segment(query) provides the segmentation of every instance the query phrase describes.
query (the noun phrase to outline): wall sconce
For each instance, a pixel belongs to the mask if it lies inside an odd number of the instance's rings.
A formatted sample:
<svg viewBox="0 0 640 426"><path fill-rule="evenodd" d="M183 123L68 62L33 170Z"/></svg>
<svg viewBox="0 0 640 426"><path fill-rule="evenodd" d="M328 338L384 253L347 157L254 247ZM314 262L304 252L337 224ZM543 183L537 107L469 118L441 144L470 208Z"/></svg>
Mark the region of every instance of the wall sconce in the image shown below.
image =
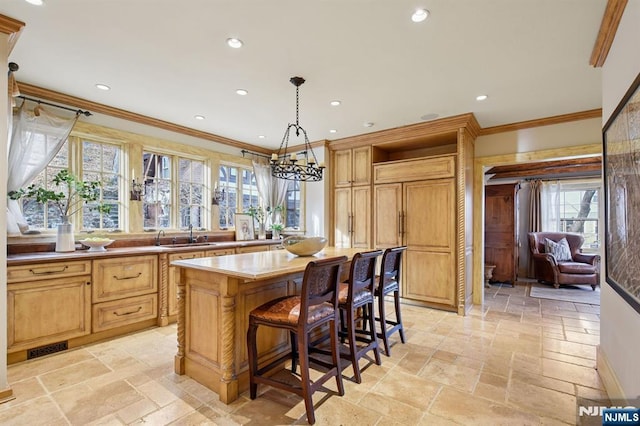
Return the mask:
<svg viewBox="0 0 640 426"><path fill-rule="evenodd" d="M212 198L212 205L219 205L219 203L224 197L225 192L224 189L221 190L216 186L213 191Z"/></svg>
<svg viewBox="0 0 640 426"><path fill-rule="evenodd" d="M134 177L131 184L130 197L131 202L132 201L141 201L144 194L144 187L143 183L139 182L138 183Z"/></svg>

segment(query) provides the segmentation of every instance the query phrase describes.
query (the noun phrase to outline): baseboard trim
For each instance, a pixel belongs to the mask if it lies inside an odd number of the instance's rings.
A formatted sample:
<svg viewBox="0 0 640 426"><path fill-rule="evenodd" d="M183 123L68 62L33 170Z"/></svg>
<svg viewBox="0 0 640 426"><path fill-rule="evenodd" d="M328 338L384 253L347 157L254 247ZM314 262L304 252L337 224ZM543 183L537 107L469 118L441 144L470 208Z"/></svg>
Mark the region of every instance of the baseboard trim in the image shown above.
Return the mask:
<svg viewBox="0 0 640 426"><path fill-rule="evenodd" d="M628 399L625 395L623 390L613 369L610 364L606 355L602 350L600 345L598 345L596 355L596 367L599 375L604 385L606 391L610 400L619 400L628 401Z"/></svg>

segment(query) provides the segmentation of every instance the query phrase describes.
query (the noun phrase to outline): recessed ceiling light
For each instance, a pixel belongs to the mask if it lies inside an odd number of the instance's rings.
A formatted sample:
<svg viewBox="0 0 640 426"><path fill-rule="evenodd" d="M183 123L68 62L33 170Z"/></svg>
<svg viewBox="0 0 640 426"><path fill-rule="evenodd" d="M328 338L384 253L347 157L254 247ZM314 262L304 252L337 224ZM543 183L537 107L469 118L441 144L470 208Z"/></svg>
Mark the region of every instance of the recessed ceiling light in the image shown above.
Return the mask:
<svg viewBox="0 0 640 426"><path fill-rule="evenodd" d="M101 90L107 91L110 90L110 87L104 84L96 84L95 87Z"/></svg>
<svg viewBox="0 0 640 426"><path fill-rule="evenodd" d="M237 89L236 92L238 95L244 96L248 94L248 91L244 89Z"/></svg>
<svg viewBox="0 0 640 426"><path fill-rule="evenodd" d="M261 139L265 139L265 136L263 135L259 135L258 138Z"/></svg>
<svg viewBox="0 0 640 426"><path fill-rule="evenodd" d="M329 132L332 133L337 133L337 130L335 129L330 129Z"/></svg>
<svg viewBox="0 0 640 426"><path fill-rule="evenodd" d="M487 99L489 97L486 95L480 95L476 97L476 100L479 101L483 101Z"/></svg>
<svg viewBox="0 0 640 426"><path fill-rule="evenodd" d="M374 123L372 122L365 122L364 121L363 126L368 128L370 127L373 127L374 125Z"/></svg>
<svg viewBox="0 0 640 426"><path fill-rule="evenodd" d="M412 21L417 23L423 21L427 19L429 15L429 11L425 9L418 9L413 13L411 17Z"/></svg>
<svg viewBox="0 0 640 426"><path fill-rule="evenodd" d="M331 106L337 106L341 105L341 101L337 100L332 100L330 103Z"/></svg>
<svg viewBox="0 0 640 426"><path fill-rule="evenodd" d="M421 120L425 121L432 120L438 117L439 115L435 113L429 113L420 117Z"/></svg>
<svg viewBox="0 0 640 426"><path fill-rule="evenodd" d="M42 0L24 0L27 2L33 5L40 6L44 4L44 1Z"/></svg>
<svg viewBox="0 0 640 426"><path fill-rule="evenodd" d="M204 120L205 118L204 116L200 115L196 115L193 117L197 120Z"/></svg>
<svg viewBox="0 0 640 426"><path fill-rule="evenodd" d="M228 38L227 41L226 41L229 46L233 48L239 48L243 46L243 42L239 39L235 38Z"/></svg>

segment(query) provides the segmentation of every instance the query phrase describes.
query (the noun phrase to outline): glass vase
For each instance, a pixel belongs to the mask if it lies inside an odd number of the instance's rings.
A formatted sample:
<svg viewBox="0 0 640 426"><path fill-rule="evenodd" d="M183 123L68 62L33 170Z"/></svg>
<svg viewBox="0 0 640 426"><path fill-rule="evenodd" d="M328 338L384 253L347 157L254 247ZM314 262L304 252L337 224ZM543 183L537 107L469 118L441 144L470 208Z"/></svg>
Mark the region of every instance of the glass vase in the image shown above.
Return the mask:
<svg viewBox="0 0 640 426"><path fill-rule="evenodd" d="M258 228L258 238L259 240L263 240L266 239L266 228L264 223L259 223Z"/></svg>
<svg viewBox="0 0 640 426"><path fill-rule="evenodd" d="M62 223L57 226L56 242L55 251L58 252L71 252L75 251L75 241L73 229L73 225L69 221L68 216L62 216Z"/></svg>

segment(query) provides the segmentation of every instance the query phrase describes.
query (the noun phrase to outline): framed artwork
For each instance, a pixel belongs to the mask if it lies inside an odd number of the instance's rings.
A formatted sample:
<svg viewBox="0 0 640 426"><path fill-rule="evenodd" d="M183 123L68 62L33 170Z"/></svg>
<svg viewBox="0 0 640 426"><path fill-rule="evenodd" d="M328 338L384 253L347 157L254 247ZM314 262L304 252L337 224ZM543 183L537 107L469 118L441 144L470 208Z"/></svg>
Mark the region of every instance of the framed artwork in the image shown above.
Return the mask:
<svg viewBox="0 0 640 426"><path fill-rule="evenodd" d="M640 74L639 74L606 124L603 129L603 158L605 201L605 240L606 282L632 306L640 314L640 213L640 140Z"/></svg>
<svg viewBox="0 0 640 426"><path fill-rule="evenodd" d="M248 214L244 213L235 213L235 233L236 241L253 240L254 238L254 234L253 217Z"/></svg>

